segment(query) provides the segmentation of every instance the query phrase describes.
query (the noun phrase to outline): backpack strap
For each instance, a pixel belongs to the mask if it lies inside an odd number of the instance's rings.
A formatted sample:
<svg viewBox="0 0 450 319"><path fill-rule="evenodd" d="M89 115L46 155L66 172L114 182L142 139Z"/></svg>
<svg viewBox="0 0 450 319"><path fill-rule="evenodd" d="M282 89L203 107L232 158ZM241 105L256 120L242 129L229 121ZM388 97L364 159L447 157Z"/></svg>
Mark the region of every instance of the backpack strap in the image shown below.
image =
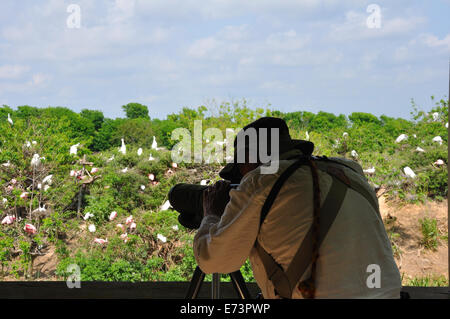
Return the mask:
<svg viewBox="0 0 450 319"><path fill-rule="evenodd" d="M315 262L318 256L318 248L325 238L341 207L345 197L349 183L342 170L335 169L328 172L333 178L331 187L322 207L320 209L320 197L316 167L313 160L303 158L293 163L283 172L275 183L268 196L261 211L260 226L261 226L283 184L294 171L302 165L306 164L310 165L313 176L314 196L314 218L313 225L308 232L292 260L286 271L274 259L271 255L267 253L257 240L255 242L255 247L266 271L269 280L271 280L275 289L275 293L284 298L291 298L295 286L302 277L308 266L312 262L312 275L310 279L305 281L299 285L300 292L310 298L314 298L315 292L314 282L315 276ZM319 213L319 209L327 213L320 215L320 223L318 223Z"/></svg>

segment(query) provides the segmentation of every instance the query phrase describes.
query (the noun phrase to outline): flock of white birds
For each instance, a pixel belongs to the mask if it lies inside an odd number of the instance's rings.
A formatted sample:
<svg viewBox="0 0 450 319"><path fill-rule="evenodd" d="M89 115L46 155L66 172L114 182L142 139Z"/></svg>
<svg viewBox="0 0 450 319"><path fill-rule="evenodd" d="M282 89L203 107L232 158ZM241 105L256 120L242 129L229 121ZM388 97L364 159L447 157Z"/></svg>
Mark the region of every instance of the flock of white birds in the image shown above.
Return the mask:
<svg viewBox="0 0 450 319"><path fill-rule="evenodd" d="M126 227L119 223L116 226L125 232L120 236L125 242L129 239L127 229L131 234L136 228L136 224L131 215L125 221ZM38 154L34 154L31 161L31 165L33 171L39 167L45 158ZM38 189L42 190L42 185L44 185L43 191L47 191L52 183L52 179L53 175L48 175L38 185ZM416 174L409 166L403 167L403 173L409 178L415 179ZM15 222L16 217L12 215L8 215L2 219L1 224L11 225ZM38 231L35 226L31 224L25 224L24 231L29 234L34 234ZM69 151L71 155L76 155L81 144L78 143L71 146ZM406 134L400 134L394 142L401 143L405 141L409 138ZM127 150L124 138L122 138L119 152L125 155ZM45 203L42 207L39 202L39 207L31 213L41 213L47 211ZM376 170L374 166L363 170L366 175L374 175ZM151 147L152 150L160 150L164 148L158 146L154 135ZM160 206L160 211L168 210L171 206L169 200ZM443 141L442 136L435 136L431 141L442 145ZM445 163L441 158L433 163L433 166L438 167L445 165ZM108 239L95 238L94 242L102 245L107 243ZM81 177L82 171L71 170L70 176ZM149 178L154 186L157 184L154 174L149 174ZM95 216L88 211L83 218L86 221ZM88 227L89 232L96 233L96 228L94 224L90 224ZM161 234L157 234L157 238L162 242L166 242L167 238ZM359 156L356 150L352 150L351 155L356 161ZM13 127L14 123L9 113L6 121ZM117 212L113 211L110 215L109 220L111 221L116 218ZM25 146L29 148L38 143L26 141ZM23 192L20 196L23 199L28 199L29 192ZM432 116L434 121L438 121L439 115L436 111ZM13 179L8 187L12 190L16 181ZM427 152L422 148L417 146L416 151L423 153ZM11 166L10 160L0 165L6 167ZM139 148L136 155L141 156L143 153L143 149ZM93 167L91 171L92 174L98 173L98 168ZM209 180L202 180L200 185L207 185ZM306 130L305 139L310 140L309 132ZM343 136L344 139L349 138L349 134L344 131ZM1 200L5 206L8 201L5 197ZM151 153L148 161L156 160ZM125 174L128 170L128 166L120 171ZM222 142L217 142L217 144L222 145L226 144L226 139ZM106 161L110 162L114 160L114 155ZM176 163L172 163L172 168L177 168ZM145 190L145 185L141 185L140 190ZM179 227L175 225L172 228L177 231ZM444 125L448 130L448 122ZM412 138L417 138L414 133Z"/></svg>

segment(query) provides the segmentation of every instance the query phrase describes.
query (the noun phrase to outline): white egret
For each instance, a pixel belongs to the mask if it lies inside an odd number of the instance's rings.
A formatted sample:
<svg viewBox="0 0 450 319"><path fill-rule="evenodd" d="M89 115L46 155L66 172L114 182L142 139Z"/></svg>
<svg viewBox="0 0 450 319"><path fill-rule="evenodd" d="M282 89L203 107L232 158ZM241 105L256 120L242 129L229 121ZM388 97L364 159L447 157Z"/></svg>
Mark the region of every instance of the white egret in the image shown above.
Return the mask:
<svg viewBox="0 0 450 319"><path fill-rule="evenodd" d="M434 112L432 115L433 119L433 121L437 121L439 118L439 113L438 112Z"/></svg>
<svg viewBox="0 0 450 319"><path fill-rule="evenodd" d="M171 206L170 202L169 201L168 199L160 208L161 212L162 211L168 210Z"/></svg>
<svg viewBox="0 0 450 319"><path fill-rule="evenodd" d="M351 156L354 158L358 158L358 153L354 150L351 151Z"/></svg>
<svg viewBox="0 0 450 319"><path fill-rule="evenodd" d="M417 147L416 150L417 152L421 152L423 153L426 151L420 147Z"/></svg>
<svg viewBox="0 0 450 319"><path fill-rule="evenodd" d="M434 142L438 142L440 146L441 144L442 146L443 138L442 140L441 136L437 136L433 138L432 141Z"/></svg>
<svg viewBox="0 0 450 319"><path fill-rule="evenodd" d="M137 155L140 156L142 155L143 151L142 147L141 149L140 147L137 152Z"/></svg>
<svg viewBox="0 0 450 319"><path fill-rule="evenodd" d="M89 212L87 212L83 218L84 220L88 220L90 218L94 216L95 215Z"/></svg>
<svg viewBox="0 0 450 319"><path fill-rule="evenodd" d="M434 165L439 166L445 165L445 163L442 159L438 159L435 163L434 161Z"/></svg>
<svg viewBox="0 0 450 319"><path fill-rule="evenodd" d="M395 141L397 143L399 143L405 140L407 140L408 136L405 134L401 134L400 137L399 135Z"/></svg>
<svg viewBox="0 0 450 319"><path fill-rule="evenodd" d="M90 224L88 227L88 230L92 233L96 231L96 228L94 224Z"/></svg>
<svg viewBox="0 0 450 319"><path fill-rule="evenodd" d="M406 176L411 178L415 178L416 176L416 175L410 167L406 166L403 170Z"/></svg>
<svg viewBox="0 0 450 319"><path fill-rule="evenodd" d="M52 183L53 174L51 175L49 175L45 177L42 181L43 184L46 184L51 185Z"/></svg>
<svg viewBox="0 0 450 319"><path fill-rule="evenodd" d="M166 243L167 239L166 237L161 234L157 234L157 238L164 243Z"/></svg>
<svg viewBox="0 0 450 319"><path fill-rule="evenodd" d="M123 137L121 140L122 145L121 143L121 145L120 152L125 155L126 153L126 147Z"/></svg>
<svg viewBox="0 0 450 319"><path fill-rule="evenodd" d="M373 167L370 168L362 171L365 173L371 175L375 173L375 168Z"/></svg>
<svg viewBox="0 0 450 319"><path fill-rule="evenodd" d="M153 140L151 148L157 150L157 144L155 136L153 136Z"/></svg>
<svg viewBox="0 0 450 319"><path fill-rule="evenodd" d="M80 143L78 143L76 144L71 146L70 149L70 154L73 155L77 155L78 148L80 145Z"/></svg>
<svg viewBox="0 0 450 319"><path fill-rule="evenodd" d="M8 114L8 120L7 118L8 122L12 125L11 126L13 125L13 122L11 118L9 112Z"/></svg>

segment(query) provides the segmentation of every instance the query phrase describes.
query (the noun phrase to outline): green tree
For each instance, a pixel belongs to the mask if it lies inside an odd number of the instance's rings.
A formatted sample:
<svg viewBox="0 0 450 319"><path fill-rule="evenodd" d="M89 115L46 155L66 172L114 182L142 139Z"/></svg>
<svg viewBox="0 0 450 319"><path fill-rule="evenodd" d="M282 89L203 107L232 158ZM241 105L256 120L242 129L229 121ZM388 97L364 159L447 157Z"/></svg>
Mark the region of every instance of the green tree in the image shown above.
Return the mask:
<svg viewBox="0 0 450 319"><path fill-rule="evenodd" d="M139 103L129 103L127 104L122 106L123 109L128 119L134 119L139 118L150 119L149 115L148 114L148 107Z"/></svg>
<svg viewBox="0 0 450 319"><path fill-rule="evenodd" d="M97 131L101 128L103 123L105 119L103 112L97 110L93 110L83 109L80 113L81 117L82 117L88 120L93 124L96 131Z"/></svg>

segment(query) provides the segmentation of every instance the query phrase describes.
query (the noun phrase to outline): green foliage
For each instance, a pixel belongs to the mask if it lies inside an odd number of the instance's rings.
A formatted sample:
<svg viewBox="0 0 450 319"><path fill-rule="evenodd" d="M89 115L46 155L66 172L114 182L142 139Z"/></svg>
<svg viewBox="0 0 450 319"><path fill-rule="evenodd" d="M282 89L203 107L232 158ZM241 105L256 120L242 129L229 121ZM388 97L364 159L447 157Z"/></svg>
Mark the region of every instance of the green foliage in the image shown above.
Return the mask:
<svg viewBox="0 0 450 319"><path fill-rule="evenodd" d="M437 226L437 221L438 220L425 217L425 218L419 220L421 228L422 236L421 244L426 248L429 249L436 250L438 245L439 232Z"/></svg>
<svg viewBox="0 0 450 319"><path fill-rule="evenodd" d="M201 120L203 132L210 127L218 128L224 136L227 128L238 129L263 116L276 116L286 120L292 137L304 139L308 130L311 141L315 143L315 154L352 158L350 152L355 149L359 155L355 160L364 168L375 167L376 173L367 177L371 184L385 187L390 197L409 202L446 199L448 191L446 165L438 167L432 164L439 158L447 162L447 131L448 101L436 101L430 112L420 111L413 101L412 120L354 112L349 117L323 112L314 113L305 111L283 112L266 107L250 108L245 100L192 108L186 108L163 119L149 119L147 107L135 102L123 106L127 118L108 119L99 111L83 109L79 114L63 107L38 108L26 105L13 109L7 106L0 107L0 164L10 162L10 166L0 166L0 190L7 203L1 208L0 215L17 213L28 219L28 213L45 203L50 212L41 219L35 217L30 221L38 227L38 233L30 237L23 230L25 219L15 225L0 225L0 260L3 276L13 275L17 278L31 277L31 256L43 248L53 244L59 262L57 274L62 277L68 277L67 266L74 263L80 265L82 280L128 281L152 280L189 281L196 266L192 245L194 233L181 227L178 231L172 227L178 224L178 213L172 210L160 211L160 207L167 199L167 192L178 182L199 183L199 178L215 180L221 165L180 164L173 170L170 150L176 142L170 138L174 128L187 128L192 134L195 120ZM83 169L78 160L84 156L100 171L94 175L99 178L86 186L80 209L82 216L89 212L95 215L86 222L77 215L78 195L83 182L68 174ZM424 218L421 222L423 244L432 248L436 247L439 236L435 220ZM125 243L116 225L132 214L137 226L136 230L127 229L129 239ZM34 176L30 164L34 153L46 158ZM241 269L246 281L255 281L248 259ZM51 173L54 181L46 191L35 186ZM388 232L396 255L402 254L396 244L398 233L393 229ZM402 170L405 166L411 167L418 176L414 179L407 178ZM81 143L76 156L69 154L70 145ZM108 239L108 244L101 246L93 242L95 237ZM128 150L125 155L118 152L123 137ZM401 134L408 134L408 139L399 144L394 141ZM440 145L432 141L432 137L440 135L445 142ZM92 235L86 229L91 222L98 228ZM151 149L153 135L162 149ZM118 211L115 221L108 221L111 211ZM167 237L167 242L161 242L157 237L158 233ZM156 183L152 183L147 176L151 173L156 177ZM28 198L19 198L26 189L30 193ZM14 121L14 126L7 122L8 113ZM141 156L137 155L137 148L143 148L144 152ZM426 153L416 152L418 146L425 149ZM438 120L433 119L433 113L438 113ZM157 159L149 162L149 154ZM16 182L11 189L13 178ZM192 170L198 170L194 176Z"/></svg>
<svg viewBox="0 0 450 319"><path fill-rule="evenodd" d="M448 279L445 276L441 275L432 275L428 276L420 277L416 277L407 280L405 286L409 286L428 287L447 287L449 283Z"/></svg>
<svg viewBox="0 0 450 319"><path fill-rule="evenodd" d="M144 105L137 103L129 103L127 104L122 106L122 108L126 114L126 115L128 119L139 119L137 118L149 119L148 111L148 107Z"/></svg>

